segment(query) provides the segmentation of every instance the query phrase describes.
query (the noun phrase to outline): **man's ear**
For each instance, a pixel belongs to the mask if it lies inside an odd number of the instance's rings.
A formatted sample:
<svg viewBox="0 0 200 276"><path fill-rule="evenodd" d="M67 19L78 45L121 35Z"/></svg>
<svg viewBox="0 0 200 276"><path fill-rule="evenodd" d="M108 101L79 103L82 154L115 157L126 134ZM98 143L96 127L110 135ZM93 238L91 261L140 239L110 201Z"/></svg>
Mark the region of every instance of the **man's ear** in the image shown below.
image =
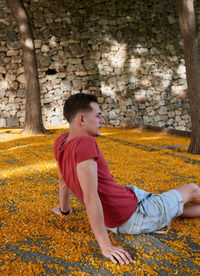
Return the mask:
<svg viewBox="0 0 200 276"><path fill-rule="evenodd" d="M81 125L85 125L85 115L84 114L80 114L79 117L79 124Z"/></svg>

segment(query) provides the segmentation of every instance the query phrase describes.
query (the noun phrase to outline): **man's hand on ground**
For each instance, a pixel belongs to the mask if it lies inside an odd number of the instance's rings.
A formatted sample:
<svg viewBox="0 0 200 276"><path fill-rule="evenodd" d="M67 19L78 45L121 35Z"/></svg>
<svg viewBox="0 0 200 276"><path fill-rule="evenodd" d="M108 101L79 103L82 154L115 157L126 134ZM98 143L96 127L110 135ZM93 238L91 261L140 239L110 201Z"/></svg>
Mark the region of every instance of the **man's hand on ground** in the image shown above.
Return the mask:
<svg viewBox="0 0 200 276"><path fill-rule="evenodd" d="M118 263L121 264L128 264L133 261L132 260L132 259L128 252L122 248L118 246L114 246L112 245L110 246L102 247L101 250L104 256L108 258L116 264Z"/></svg>
<svg viewBox="0 0 200 276"><path fill-rule="evenodd" d="M60 206L57 206L53 208L52 207L51 212L52 212L58 215L62 216L66 216L67 215L63 215L60 211ZM69 212L69 216L72 212L72 208L68 209L70 210Z"/></svg>

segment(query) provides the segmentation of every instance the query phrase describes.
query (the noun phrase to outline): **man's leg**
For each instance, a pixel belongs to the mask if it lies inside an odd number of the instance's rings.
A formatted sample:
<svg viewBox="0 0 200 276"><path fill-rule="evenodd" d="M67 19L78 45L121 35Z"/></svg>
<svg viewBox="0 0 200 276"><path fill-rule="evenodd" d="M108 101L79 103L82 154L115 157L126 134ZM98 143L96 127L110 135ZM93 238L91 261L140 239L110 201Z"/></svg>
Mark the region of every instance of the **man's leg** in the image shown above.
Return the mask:
<svg viewBox="0 0 200 276"><path fill-rule="evenodd" d="M190 218L200 217L200 204L196 204L188 203L184 205L183 213L182 213L181 217Z"/></svg>
<svg viewBox="0 0 200 276"><path fill-rule="evenodd" d="M176 189L181 195L183 199L184 207L182 217L199 217L200 215L200 187L194 183L189 183L176 188Z"/></svg>

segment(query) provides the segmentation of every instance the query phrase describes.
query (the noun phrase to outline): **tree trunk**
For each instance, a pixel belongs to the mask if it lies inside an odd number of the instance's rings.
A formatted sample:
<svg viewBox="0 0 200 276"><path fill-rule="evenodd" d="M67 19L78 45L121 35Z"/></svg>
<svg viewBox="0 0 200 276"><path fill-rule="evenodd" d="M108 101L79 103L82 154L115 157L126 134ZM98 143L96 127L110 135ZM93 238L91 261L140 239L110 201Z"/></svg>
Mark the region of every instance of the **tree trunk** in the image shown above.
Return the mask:
<svg viewBox="0 0 200 276"><path fill-rule="evenodd" d="M177 3L179 15L179 23L183 39L183 47L186 69L186 74L188 89L188 93L190 104L191 126L191 142L189 147L188 152L194 154L200 154L200 55L198 43L198 39L196 26L195 17L194 5L193 0L177 0Z"/></svg>
<svg viewBox="0 0 200 276"><path fill-rule="evenodd" d="M16 20L20 35L23 57L24 71L25 81L26 103L25 123L24 127L24 131L27 133L39 134L40 133L45 133L46 131L43 125L42 118L41 106L40 97L40 90L35 52L34 42L33 39L30 22L24 6L22 0L7 0L8 5L9 5Z"/></svg>

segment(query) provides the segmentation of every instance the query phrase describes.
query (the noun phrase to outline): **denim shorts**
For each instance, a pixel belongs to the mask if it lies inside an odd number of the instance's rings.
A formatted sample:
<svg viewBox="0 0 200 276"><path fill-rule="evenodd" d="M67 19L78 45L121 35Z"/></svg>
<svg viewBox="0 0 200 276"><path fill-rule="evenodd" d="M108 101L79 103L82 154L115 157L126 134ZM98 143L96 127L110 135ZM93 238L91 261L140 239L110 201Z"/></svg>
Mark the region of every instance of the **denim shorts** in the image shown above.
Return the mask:
<svg viewBox="0 0 200 276"><path fill-rule="evenodd" d="M183 213L183 200L181 194L176 190L171 190L167 192L160 194L153 194L140 189L135 186L129 185L125 187L128 187L135 191L138 200L138 204L136 209L132 216L123 224L118 227L112 228L107 228L115 233L126 234L133 234L152 233L150 232L159 233L166 233L169 229L172 220ZM166 226L169 228L165 231L158 231L161 229Z"/></svg>

